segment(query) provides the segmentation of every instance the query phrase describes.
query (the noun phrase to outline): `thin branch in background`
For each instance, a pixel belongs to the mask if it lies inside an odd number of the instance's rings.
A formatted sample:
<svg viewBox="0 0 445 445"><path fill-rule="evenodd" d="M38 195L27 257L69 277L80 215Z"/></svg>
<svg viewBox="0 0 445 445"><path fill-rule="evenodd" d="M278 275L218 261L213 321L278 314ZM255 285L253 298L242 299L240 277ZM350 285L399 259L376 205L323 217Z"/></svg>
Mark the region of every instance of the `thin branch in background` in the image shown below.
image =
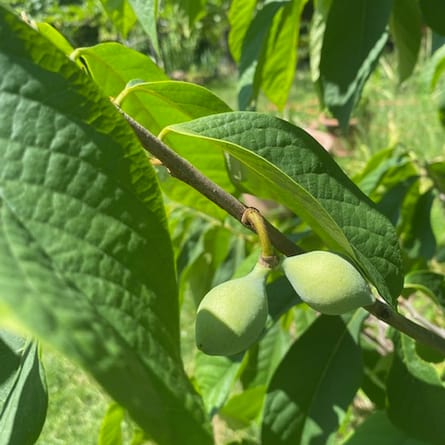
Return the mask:
<svg viewBox="0 0 445 445"><path fill-rule="evenodd" d="M242 223L242 217L247 207L242 203L204 175L185 159L180 156L115 104L117 108L133 129L144 149L161 161L174 177L188 184ZM445 355L445 338L434 331L426 328L408 319L395 311L386 303L377 299L372 305L365 307L366 310L387 324L392 326L406 335L439 351ZM302 250L265 219L264 219L271 242L278 251L287 256L292 256L303 252ZM253 229L247 225L248 228Z"/></svg>

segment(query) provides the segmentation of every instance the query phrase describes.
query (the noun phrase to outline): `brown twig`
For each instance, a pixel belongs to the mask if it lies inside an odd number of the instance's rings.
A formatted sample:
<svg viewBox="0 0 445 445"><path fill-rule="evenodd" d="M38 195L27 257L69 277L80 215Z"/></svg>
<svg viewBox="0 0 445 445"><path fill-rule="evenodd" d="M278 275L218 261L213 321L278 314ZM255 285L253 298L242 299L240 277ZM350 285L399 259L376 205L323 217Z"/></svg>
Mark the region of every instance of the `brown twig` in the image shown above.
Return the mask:
<svg viewBox="0 0 445 445"><path fill-rule="evenodd" d="M204 175L189 162L180 156L116 105L117 108L128 122L135 132L141 143L143 148L160 160L165 167L169 170L174 177L188 184L242 223L242 218L247 207L242 203ZM408 319L394 310L387 304L377 299L372 305L365 307L366 310L387 324L392 326L406 335L439 351L445 355L445 339L436 333ZM299 254L303 251L264 218L271 243L278 251L287 256ZM254 230L249 223L245 226Z"/></svg>

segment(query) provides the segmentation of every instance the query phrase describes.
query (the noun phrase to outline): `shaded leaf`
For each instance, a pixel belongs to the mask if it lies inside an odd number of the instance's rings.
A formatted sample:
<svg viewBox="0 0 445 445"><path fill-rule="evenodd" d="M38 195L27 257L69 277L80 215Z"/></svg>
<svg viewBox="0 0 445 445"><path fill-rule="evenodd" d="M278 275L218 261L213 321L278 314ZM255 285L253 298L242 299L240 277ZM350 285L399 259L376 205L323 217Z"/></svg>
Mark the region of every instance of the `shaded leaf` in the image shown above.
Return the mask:
<svg viewBox="0 0 445 445"><path fill-rule="evenodd" d="M39 358L37 342L29 341L0 329L0 433L0 445L33 445L39 436L46 417L48 399L44 371Z"/></svg>
<svg viewBox="0 0 445 445"><path fill-rule="evenodd" d="M131 129L88 77L45 39L4 9L0 7L0 69L2 81L0 89L1 110L0 131L0 299L28 329L86 368L113 397L161 444L212 442L201 400L192 387L183 369L179 351L179 332L177 290L173 256L163 205L155 174Z"/></svg>
<svg viewBox="0 0 445 445"><path fill-rule="evenodd" d="M391 421L398 427L411 436L432 444L441 444L445 435L445 427L442 414L445 409L445 388L434 366L420 359L416 353L415 342L401 334L396 343L396 352L387 381L388 415Z"/></svg>
<svg viewBox="0 0 445 445"><path fill-rule="evenodd" d="M204 400L207 412L212 416L217 413L226 401L233 387L233 385L241 369L243 354L231 357L219 356L209 356L197 350L195 362L195 374L194 372L195 383Z"/></svg>
<svg viewBox="0 0 445 445"><path fill-rule="evenodd" d="M402 82L408 78L412 73L416 64L420 48L422 36L421 28L422 24L422 20L418 0L393 0L393 9L391 19L391 30L397 50L398 62L398 68L399 80Z"/></svg>
<svg viewBox="0 0 445 445"><path fill-rule="evenodd" d="M293 345L283 359L276 371L268 388L263 416L262 435L262 445L293 444L325 444L329 435L338 428L342 418L360 385L362 373L361 351L357 344L358 331L361 324L361 316L353 317L348 328L340 317L320 316Z"/></svg>
<svg viewBox="0 0 445 445"><path fill-rule="evenodd" d="M435 190L431 188L425 192L419 195L412 210L411 218L405 221L404 228L402 235L404 249L406 249L410 258L422 258L428 260L434 256L436 248L436 239L431 224L431 211L435 196Z"/></svg>
<svg viewBox="0 0 445 445"><path fill-rule="evenodd" d="M388 37L386 29L392 8L392 2L387 0L345 0L332 2L327 19L322 48L320 64L320 77L324 103L338 120L344 129L348 126L350 114L358 101L365 83L374 69Z"/></svg>
<svg viewBox="0 0 445 445"><path fill-rule="evenodd" d="M407 434L393 425L389 420L383 411L377 411L370 415L357 429L352 436L342 445L395 445L427 445L429 442L420 441L411 437Z"/></svg>

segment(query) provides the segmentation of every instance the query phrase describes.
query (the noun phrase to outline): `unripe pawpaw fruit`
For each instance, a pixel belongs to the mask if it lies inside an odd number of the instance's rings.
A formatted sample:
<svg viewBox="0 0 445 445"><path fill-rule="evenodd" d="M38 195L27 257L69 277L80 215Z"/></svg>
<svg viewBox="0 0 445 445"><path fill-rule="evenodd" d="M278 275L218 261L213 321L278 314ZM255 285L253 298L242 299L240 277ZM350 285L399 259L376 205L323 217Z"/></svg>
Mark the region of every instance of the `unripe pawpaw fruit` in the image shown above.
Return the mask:
<svg viewBox="0 0 445 445"><path fill-rule="evenodd" d="M195 327L196 346L205 353L211 355L221 355L228 356L237 354L247 349L258 339L264 328L268 312L268 306L265 285L266 278L270 269L263 265L258 263L250 273L245 276L222 283L209 291L202 300L198 308Z"/></svg>
<svg viewBox="0 0 445 445"><path fill-rule="evenodd" d="M322 313L330 315L338 315L374 303L374 298L366 281L354 266L340 255L325 251L313 251L284 259L282 265L285 275L301 299L314 309Z"/></svg>

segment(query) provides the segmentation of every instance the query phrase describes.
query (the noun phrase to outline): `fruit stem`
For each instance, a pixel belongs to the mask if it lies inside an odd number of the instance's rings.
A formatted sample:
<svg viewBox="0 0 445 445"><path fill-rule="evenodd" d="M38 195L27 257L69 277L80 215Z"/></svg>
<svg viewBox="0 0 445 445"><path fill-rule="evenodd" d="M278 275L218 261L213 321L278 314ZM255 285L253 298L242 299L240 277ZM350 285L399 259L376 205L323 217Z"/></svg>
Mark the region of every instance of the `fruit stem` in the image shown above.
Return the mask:
<svg viewBox="0 0 445 445"><path fill-rule="evenodd" d="M243 224L254 229L258 236L261 247L261 253L260 262L267 267L272 268L278 264L278 259L274 252L274 249L270 239L265 221L259 210L253 207L247 207L242 215L241 220Z"/></svg>

